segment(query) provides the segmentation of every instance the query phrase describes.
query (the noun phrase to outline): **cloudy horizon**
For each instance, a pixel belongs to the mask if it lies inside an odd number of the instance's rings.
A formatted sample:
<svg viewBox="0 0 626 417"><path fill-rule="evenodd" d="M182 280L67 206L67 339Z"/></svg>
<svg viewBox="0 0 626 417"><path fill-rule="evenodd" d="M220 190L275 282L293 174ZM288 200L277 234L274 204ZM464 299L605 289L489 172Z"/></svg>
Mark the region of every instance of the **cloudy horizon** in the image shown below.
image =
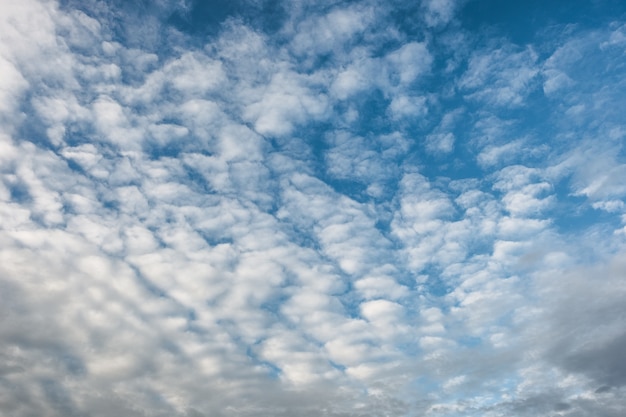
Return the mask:
<svg viewBox="0 0 626 417"><path fill-rule="evenodd" d="M12 417L264 416L621 417L626 413L626 121L626 4L618 0L530 2L512 6L495 0L351 1L329 0L158 0L152 1L0 0L0 414Z"/></svg>

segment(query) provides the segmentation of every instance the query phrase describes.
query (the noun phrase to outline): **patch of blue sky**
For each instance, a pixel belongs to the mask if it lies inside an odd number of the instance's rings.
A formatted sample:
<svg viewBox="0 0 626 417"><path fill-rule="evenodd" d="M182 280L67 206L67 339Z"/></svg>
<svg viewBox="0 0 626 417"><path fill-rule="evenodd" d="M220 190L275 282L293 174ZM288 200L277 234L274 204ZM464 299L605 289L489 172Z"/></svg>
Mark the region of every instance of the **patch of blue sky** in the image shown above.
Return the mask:
<svg viewBox="0 0 626 417"><path fill-rule="evenodd" d="M581 0L568 1L564 0L556 0L547 5L538 0L532 0L521 3L511 4L505 4L497 0L487 0L471 1L466 2L458 16L464 27L470 30L481 30L496 31L518 44L522 45L544 40L540 38L555 28L567 25L575 25L581 29L592 29L606 24L626 14L626 6L620 0L603 0L592 2Z"/></svg>
<svg viewBox="0 0 626 417"><path fill-rule="evenodd" d="M433 296L438 298L443 297L450 293L454 288L454 284L447 281L441 278L440 273L434 268L428 268L419 272L426 273L428 277L425 283L420 285L421 288L425 289L428 295ZM431 273L427 273L430 269Z"/></svg>
<svg viewBox="0 0 626 417"><path fill-rule="evenodd" d="M8 183L8 190L10 194L10 199L18 204L27 204L32 202L32 197L26 185L21 183Z"/></svg>
<svg viewBox="0 0 626 417"><path fill-rule="evenodd" d="M603 224L617 226L619 223L619 217L612 213L593 207L593 204L584 195L573 195L569 177L558 183L553 185L554 192L557 197L557 202L551 213L551 217L554 225L561 233L574 235L583 231L587 228Z"/></svg>
<svg viewBox="0 0 626 417"><path fill-rule="evenodd" d="M174 10L165 21L183 32L188 33L196 39L208 36L217 36L222 24L230 18L240 19L249 25L255 26L267 33L271 33L280 29L287 16L284 4L276 0L263 0L259 2L251 2L243 0L228 1L224 0L191 0L184 10Z"/></svg>

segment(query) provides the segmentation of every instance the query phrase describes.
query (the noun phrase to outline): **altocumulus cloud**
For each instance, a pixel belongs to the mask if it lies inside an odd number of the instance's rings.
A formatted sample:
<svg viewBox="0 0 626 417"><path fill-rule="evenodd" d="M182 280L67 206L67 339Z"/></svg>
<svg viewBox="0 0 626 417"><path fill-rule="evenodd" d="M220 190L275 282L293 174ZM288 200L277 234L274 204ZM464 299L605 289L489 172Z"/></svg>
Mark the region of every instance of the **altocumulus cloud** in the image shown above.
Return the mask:
<svg viewBox="0 0 626 417"><path fill-rule="evenodd" d="M0 2L0 413L9 416L363 416L623 416L626 412L626 203L626 97L626 6L613 0L505 7L494 0L365 1L99 1L8 0Z"/></svg>

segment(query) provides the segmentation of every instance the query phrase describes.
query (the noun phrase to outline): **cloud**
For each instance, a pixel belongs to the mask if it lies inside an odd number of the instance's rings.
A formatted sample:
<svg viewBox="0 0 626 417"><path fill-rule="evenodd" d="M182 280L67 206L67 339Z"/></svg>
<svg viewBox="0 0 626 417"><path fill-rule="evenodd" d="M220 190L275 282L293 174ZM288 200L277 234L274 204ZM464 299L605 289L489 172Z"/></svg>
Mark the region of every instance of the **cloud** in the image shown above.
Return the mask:
<svg viewBox="0 0 626 417"><path fill-rule="evenodd" d="M425 2L425 14L424 16L426 24L431 27L436 26L444 25L450 21L454 16L455 11L458 2L454 0L430 0Z"/></svg>
<svg viewBox="0 0 626 417"><path fill-rule="evenodd" d="M623 21L603 24L592 30L555 22L554 37L541 26L524 46L516 45L508 27L474 26L463 4L447 1L346 3L337 1L277 3L281 15L268 15L269 2L240 2L206 17L206 32L180 22L204 10L193 2L160 1L150 5L30 0L0 5L0 317L0 411L13 416L227 416L524 415L544 414L617 416L623 414L625 371L620 361L624 345L624 230L623 76Z"/></svg>
<svg viewBox="0 0 626 417"><path fill-rule="evenodd" d="M340 60L346 49L353 45L357 37L363 35L375 21L374 8L366 6L353 5L345 8L337 7L331 9L328 13L316 14L299 22L295 29L295 33L290 45L296 55L318 55L333 54Z"/></svg>
<svg viewBox="0 0 626 417"><path fill-rule="evenodd" d="M495 106L518 106L523 105L525 98L535 87L535 79L538 73L536 66L537 54L530 48L513 52L506 47L487 52L476 52L470 57L467 71L464 74L459 83L461 90L469 92L468 97Z"/></svg>
<svg viewBox="0 0 626 417"><path fill-rule="evenodd" d="M412 42L404 45L400 48L387 55L386 60L392 64L401 85L405 85L412 82L421 74L428 70L432 62L432 58L425 44L416 42Z"/></svg>
<svg viewBox="0 0 626 417"><path fill-rule="evenodd" d="M260 100L248 106L244 113L246 118L254 121L254 125L257 132L264 135L277 136L289 134L293 131L294 125L312 119L321 119L327 111L328 105L323 94L315 93L306 87L307 81L288 73L274 75L268 86L264 86L265 92Z"/></svg>

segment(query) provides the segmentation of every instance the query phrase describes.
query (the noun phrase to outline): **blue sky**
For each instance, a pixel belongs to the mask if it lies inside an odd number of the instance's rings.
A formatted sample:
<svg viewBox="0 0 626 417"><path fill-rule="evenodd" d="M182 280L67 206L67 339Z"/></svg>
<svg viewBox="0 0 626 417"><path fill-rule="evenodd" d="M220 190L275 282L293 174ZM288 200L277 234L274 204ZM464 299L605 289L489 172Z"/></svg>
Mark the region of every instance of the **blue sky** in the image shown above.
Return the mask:
<svg viewBox="0 0 626 417"><path fill-rule="evenodd" d="M349 417L407 416L622 417L626 411L626 316L626 123L626 3L615 0L504 3L484 0L364 1L255 0L225 1L25 1L0 4L0 413L12 416Z"/></svg>

